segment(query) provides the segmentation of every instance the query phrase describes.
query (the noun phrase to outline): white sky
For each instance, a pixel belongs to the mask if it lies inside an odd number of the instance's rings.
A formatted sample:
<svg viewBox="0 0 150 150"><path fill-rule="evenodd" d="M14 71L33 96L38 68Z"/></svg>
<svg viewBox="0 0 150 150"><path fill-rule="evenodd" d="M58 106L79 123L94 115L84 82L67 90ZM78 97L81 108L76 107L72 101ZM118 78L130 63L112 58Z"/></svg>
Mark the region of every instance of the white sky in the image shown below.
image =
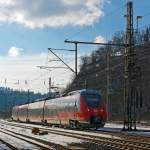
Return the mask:
<svg viewBox="0 0 150 150"><path fill-rule="evenodd" d="M9 87L20 90L27 90L29 89L36 92L40 92L44 93L48 92L48 81L50 76L52 79L52 84L59 87L64 88L71 80L74 74L68 69L49 69L51 70L39 69L37 66L62 67L66 67L60 62L55 61L49 62L51 60L58 60L55 56L49 53L40 53L28 55L25 55L24 52L25 50L22 48L18 48L14 46L13 46L9 48L6 56L0 56L0 85L3 86ZM75 64L74 59L74 54L70 53L64 53L64 55L59 53L59 51L55 53L60 56L65 62L69 64L70 67L74 69ZM102 36L98 36L92 41L99 42L105 42L105 40ZM78 65L80 65L80 59L82 55L80 52L78 55ZM27 84L25 84L25 81L27 81ZM5 82L5 78L6 80L6 85ZM19 83L18 85L18 81L19 79ZM78 70L79 72L79 67Z"/></svg>
<svg viewBox="0 0 150 150"><path fill-rule="evenodd" d="M1 86L4 86L10 87L21 90L27 90L28 88L35 91L36 92L47 92L48 90L48 78L51 77L52 79L52 84L54 81L55 87L58 83L60 87L64 87L68 82L72 74L73 73L68 70L62 69L53 69L51 70L53 71L40 69L36 66L50 66L48 67L57 66L63 66L62 63L58 62L49 62L48 64L48 60L52 60L57 58L47 53L34 54L29 56L30 55L23 55L23 49L13 47L8 50L8 56L1 56L0 59L0 82ZM73 69L74 65L74 60L73 58L66 55L64 59L65 59L65 61L69 63L69 64ZM27 80L28 85L25 84L25 80ZM6 85L5 84L5 78L6 80L7 78ZM18 81L19 79L19 85L18 83L17 85Z"/></svg>
<svg viewBox="0 0 150 150"><path fill-rule="evenodd" d="M13 30L10 30L10 35L14 29L13 28L13 24L19 24L20 26L14 26L20 28L17 30L23 30L21 35L21 39L16 39L17 43L10 46L15 38L15 33L13 37L12 41L7 42L7 39L12 39L8 36L2 37L9 46L9 49L2 50L8 53L5 55L0 53L0 85L9 87L21 90L27 90L28 88L37 92L48 92L48 78L51 77L55 85L59 84L59 86L65 87L68 82L70 81L73 74L70 70L61 69L57 69L50 71L45 70L41 70L35 66L49 65L50 66L61 66L59 62L48 63L48 59L53 59L53 56L48 55L44 52L43 54L38 51L32 54L32 46L37 44L34 44L26 39L27 43L23 46L17 46L21 44L23 40L25 40L23 36L26 34L26 28L35 32L38 28L42 32L46 32L46 29L53 28L69 27L90 26L95 24L98 20L104 16L103 8L105 3L109 3L109 0L0 0L0 23L8 23L8 28ZM63 58L73 69L74 67L74 55L67 55L65 54ZM102 36L98 35L93 41L100 42L104 42L105 40ZM26 53L27 50L25 49L26 45L30 45L31 49L31 54ZM25 80L27 80L28 85L25 85ZM45 46L44 42L40 44ZM54 35L50 35L52 39ZM21 28L21 26L25 27L25 28ZM42 41L36 41L40 43ZM79 57L82 55L79 53ZM4 83L6 78L6 84ZM19 79L19 85L17 83ZM18 33L16 35L20 35ZM44 82L46 83L44 86Z"/></svg>

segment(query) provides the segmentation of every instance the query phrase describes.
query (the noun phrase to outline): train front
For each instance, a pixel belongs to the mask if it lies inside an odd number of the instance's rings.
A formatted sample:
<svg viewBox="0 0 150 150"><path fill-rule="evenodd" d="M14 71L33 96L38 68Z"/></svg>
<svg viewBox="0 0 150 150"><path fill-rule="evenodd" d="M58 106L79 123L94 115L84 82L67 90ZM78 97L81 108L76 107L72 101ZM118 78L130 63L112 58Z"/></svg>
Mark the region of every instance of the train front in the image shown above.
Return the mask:
<svg viewBox="0 0 150 150"><path fill-rule="evenodd" d="M106 107L103 101L102 102L102 98L100 92L99 92L95 90L85 90L81 92L80 99L80 106L82 117L83 123L85 123L85 124L90 126L91 127L102 127L104 126L107 119L107 112Z"/></svg>

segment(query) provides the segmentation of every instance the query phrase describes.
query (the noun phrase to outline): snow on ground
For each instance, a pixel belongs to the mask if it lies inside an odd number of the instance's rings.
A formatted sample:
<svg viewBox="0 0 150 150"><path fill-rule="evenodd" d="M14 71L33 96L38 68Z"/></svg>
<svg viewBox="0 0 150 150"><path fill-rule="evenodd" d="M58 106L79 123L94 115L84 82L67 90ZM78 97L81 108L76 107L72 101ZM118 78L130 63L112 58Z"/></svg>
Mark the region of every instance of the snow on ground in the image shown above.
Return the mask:
<svg viewBox="0 0 150 150"><path fill-rule="evenodd" d="M50 133L47 135L33 135L29 129L21 129L13 127L13 129L13 130L18 132L21 133L29 135L46 140L46 141L50 141L50 142L58 144L65 145L65 146L72 143L81 143L85 141L81 140L78 140L80 139L68 137L55 134L50 134ZM96 133L81 131L71 130L60 128L44 126L40 125L30 124L21 123L21 124L26 125L32 127L38 127L44 129L52 129L60 131L71 132L73 134L77 133L82 134L88 136L88 135L101 137L112 138L118 139L121 137L116 136L112 136L111 133L109 134ZM106 123L105 127L103 128L102 128L97 129L103 131L107 131L120 132L122 130L123 126L122 124L110 123ZM138 128L138 131L126 132L129 134L134 134L139 135L150 136L150 126L148 126L138 125L137 130ZM11 129L12 127L9 126L7 127ZM17 124L19 123L14 123Z"/></svg>
<svg viewBox="0 0 150 150"><path fill-rule="evenodd" d="M12 150L4 144L0 142L0 150Z"/></svg>
<svg viewBox="0 0 150 150"><path fill-rule="evenodd" d="M123 125L122 124L110 123L106 123L104 130L105 129L112 129L117 131L118 129L118 131L123 129ZM137 129L140 133L142 131L149 132L150 132L150 126L146 126L139 124L137 124Z"/></svg>
<svg viewBox="0 0 150 150"><path fill-rule="evenodd" d="M50 134L50 133L47 135L35 135L30 132L32 132L31 129L20 128L18 127L14 127L7 125L3 125L3 127L9 130L11 130L15 132L19 132L18 133L27 135L32 137L36 137L36 138L44 140L49 142L58 144L66 146L69 144L74 143L81 143L85 141L82 140L78 140L80 139L68 137L55 134Z"/></svg>
<svg viewBox="0 0 150 150"><path fill-rule="evenodd" d="M39 150L39 148L38 147L28 143L24 141L20 140L16 138L5 134L1 132L0 133L0 137L3 141L10 142L8 143L19 149L26 149ZM0 150L4 150L5 149L0 149Z"/></svg>
<svg viewBox="0 0 150 150"><path fill-rule="evenodd" d="M63 131L68 132L73 134L74 133L78 133L84 135L96 136L100 137L113 138L119 139L121 137L113 136L110 134L111 135L106 134L94 133L90 132L80 131L68 129L59 128L55 127L44 126L40 125L30 124L22 123L18 123L21 124L27 126L40 128L45 129L53 129L59 131ZM0 121L4 122L2 121L6 122L4 120L0 120ZM18 125L19 124L14 122L13 123ZM56 136L58 136L57 134ZM70 140L70 137L69 138Z"/></svg>
<svg viewBox="0 0 150 150"><path fill-rule="evenodd" d="M150 136L150 126L140 125L142 124L137 124L137 131L133 131L127 132L129 134L133 134L146 136ZM100 128L99 130L106 131L110 131L119 132L123 129L123 125L122 124L108 123L107 123L104 128Z"/></svg>
<svg viewBox="0 0 150 150"><path fill-rule="evenodd" d="M43 129L53 129L59 131L70 132L68 133L76 134L74 133L85 135L101 137L110 138L120 139L120 137L107 134L95 133L83 131L80 131L68 129L59 128L55 127L51 127L39 125L31 124L21 123L19 124L26 125L32 127L37 127L38 128L39 127ZM55 137L56 136L56 138L58 141L58 138L57 138L59 135L55 135L54 133L55 136L52 137ZM70 142L69 142L72 138L69 137L69 141L67 142L71 143L72 141ZM60 138L59 140L61 141L63 139ZM76 141L74 141L72 142L76 143ZM17 124L19 123L14 123L14 122L12 123ZM60 137L62 137L61 135ZM78 141L77 142L78 144Z"/></svg>

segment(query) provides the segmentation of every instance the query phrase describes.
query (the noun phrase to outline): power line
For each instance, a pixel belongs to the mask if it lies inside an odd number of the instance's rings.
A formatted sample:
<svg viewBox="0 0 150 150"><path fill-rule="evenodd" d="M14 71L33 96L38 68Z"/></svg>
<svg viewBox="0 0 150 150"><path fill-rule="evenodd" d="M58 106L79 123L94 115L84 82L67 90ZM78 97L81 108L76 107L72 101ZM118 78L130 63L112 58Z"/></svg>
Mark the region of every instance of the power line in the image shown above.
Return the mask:
<svg viewBox="0 0 150 150"><path fill-rule="evenodd" d="M74 73L76 73L75 70L74 70L65 62L63 62L65 61L61 59L57 54L53 52L53 49L49 48L47 49L57 58L65 65L68 69ZM74 49L74 51L75 51L75 50Z"/></svg>

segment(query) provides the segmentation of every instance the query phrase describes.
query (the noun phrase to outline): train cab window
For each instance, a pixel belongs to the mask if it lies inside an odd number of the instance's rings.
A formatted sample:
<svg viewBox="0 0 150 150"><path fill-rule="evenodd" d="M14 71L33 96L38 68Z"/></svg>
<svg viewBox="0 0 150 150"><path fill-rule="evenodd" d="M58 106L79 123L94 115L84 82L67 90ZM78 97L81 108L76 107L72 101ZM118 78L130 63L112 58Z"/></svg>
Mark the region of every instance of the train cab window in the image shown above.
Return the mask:
<svg viewBox="0 0 150 150"><path fill-rule="evenodd" d="M68 96L71 96L75 94L74 92L70 92L72 93L68 93Z"/></svg>
<svg viewBox="0 0 150 150"><path fill-rule="evenodd" d="M84 101L86 102L89 107L97 107L102 104L102 100L100 95L98 94L92 94L84 93L86 94L82 94Z"/></svg>
<svg viewBox="0 0 150 150"><path fill-rule="evenodd" d="M69 96L79 94L79 91L72 91L74 92L69 92L67 95Z"/></svg>

